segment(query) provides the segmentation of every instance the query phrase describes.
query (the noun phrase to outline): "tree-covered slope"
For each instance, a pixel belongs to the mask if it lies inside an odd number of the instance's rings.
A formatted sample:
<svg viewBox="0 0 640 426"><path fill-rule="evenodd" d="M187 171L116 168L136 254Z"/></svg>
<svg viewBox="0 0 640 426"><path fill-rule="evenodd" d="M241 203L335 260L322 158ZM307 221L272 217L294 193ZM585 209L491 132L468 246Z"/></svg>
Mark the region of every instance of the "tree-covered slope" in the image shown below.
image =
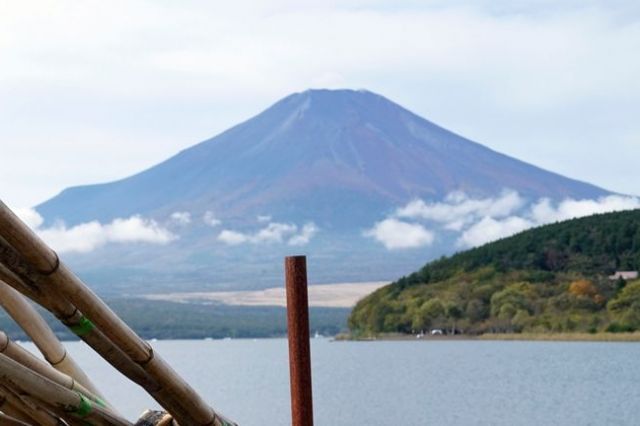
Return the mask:
<svg viewBox="0 0 640 426"><path fill-rule="evenodd" d="M524 331L571 331L628 330L640 328L640 282L611 281L607 276L618 270L640 270L640 209L592 216L549 225L526 231L511 237L429 263L420 270L377 291L358 303L349 319L350 329L357 334L372 334L384 332L415 332L432 328L441 328L469 333Z"/></svg>

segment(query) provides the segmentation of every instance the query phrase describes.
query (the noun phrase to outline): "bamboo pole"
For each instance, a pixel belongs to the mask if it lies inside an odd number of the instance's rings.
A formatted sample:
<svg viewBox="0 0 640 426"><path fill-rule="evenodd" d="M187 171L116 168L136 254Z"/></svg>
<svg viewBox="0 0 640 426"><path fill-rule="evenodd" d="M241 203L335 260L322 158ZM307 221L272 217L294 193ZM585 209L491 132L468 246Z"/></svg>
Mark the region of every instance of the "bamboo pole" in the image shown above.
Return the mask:
<svg viewBox="0 0 640 426"><path fill-rule="evenodd" d="M12 417L3 413L0 413L0 424L8 426L33 426L28 423L26 423L14 417Z"/></svg>
<svg viewBox="0 0 640 426"><path fill-rule="evenodd" d="M46 401L41 401L26 394L23 394L19 396L25 403L39 412L49 416L49 419L52 419L57 422L57 426L91 426L93 424L83 419L78 419L65 412L60 412L60 415L56 414L57 409ZM38 424L46 425L44 422L39 420Z"/></svg>
<svg viewBox="0 0 640 426"><path fill-rule="evenodd" d="M36 282L38 277L32 270L32 269L6 241L0 236L0 279L27 297L44 307L49 311L59 313L61 318L67 317L72 315L75 309L69 302L64 300L57 295L40 286Z"/></svg>
<svg viewBox="0 0 640 426"><path fill-rule="evenodd" d="M88 389L94 394L103 399L102 395L84 372L67 352L65 347L61 343L39 313L33 307L19 292L0 280L0 304L31 339L42 354L46 361L57 370L67 375Z"/></svg>
<svg viewBox="0 0 640 426"><path fill-rule="evenodd" d="M163 407L171 412L185 424L192 424L191 415L176 399L171 389L162 388L155 379L130 359L95 327L92 323L83 316L77 308L44 286L45 290L41 296L43 305L53 313L70 329L120 372L143 388ZM23 277L19 277L10 270L5 276L15 289L20 290L36 287L34 283L26 284L22 281L34 276L30 268L21 260L19 255L15 254L4 239L0 238L0 262L7 259L1 255L9 253L11 264ZM70 316L65 312L73 312Z"/></svg>
<svg viewBox="0 0 640 426"><path fill-rule="evenodd" d="M5 414L20 421L28 423L32 422L32 418L30 417L15 404L7 394L9 391L5 389L0 386L0 411Z"/></svg>
<svg viewBox="0 0 640 426"><path fill-rule="evenodd" d="M29 423L26 423L19 420L14 417L8 416L6 414L0 413L0 424L2 424L8 426L30 426Z"/></svg>
<svg viewBox="0 0 640 426"><path fill-rule="evenodd" d="M106 402L100 397L69 376L55 369L45 362L35 356L30 352L13 342L4 332L0 331L0 353L5 355L15 361L54 382L71 390L78 392L82 394L94 402L101 405L107 406Z"/></svg>
<svg viewBox="0 0 640 426"><path fill-rule="evenodd" d="M42 426L62 426L66 424L61 419L45 409L34 401L30 399L25 395L19 393L19 389L14 386L11 389L3 385L0 389L0 394L10 402L13 407L16 407L17 415L11 415L27 423Z"/></svg>
<svg viewBox="0 0 640 426"><path fill-rule="evenodd" d="M126 355L87 320L77 308L56 294L48 290L34 300L51 312L73 332L84 341L113 366L133 381L149 391L157 391L159 387L155 380L148 375L141 367L129 359ZM23 278L19 278L10 270L4 274L0 266L0 278L20 292L31 286L24 284ZM2 245L4 241L0 237L0 262L4 260L2 256ZM31 297L30 293L24 292L24 296Z"/></svg>
<svg viewBox="0 0 640 426"><path fill-rule="evenodd" d="M129 378L149 391L157 391L159 387L156 382L138 365L128 358L124 352L108 339L72 304L47 285L33 282L38 279L33 270L15 251L4 239L0 237L0 278L16 290L51 312L73 332L90 346L107 361Z"/></svg>
<svg viewBox="0 0 640 426"><path fill-rule="evenodd" d="M35 399L46 404L55 410L56 414L64 418L73 417L98 426L133 426L130 422L99 405L93 403L79 393L70 390L42 376L4 355L0 354L0 379L21 389Z"/></svg>
<svg viewBox="0 0 640 426"><path fill-rule="evenodd" d="M39 273L37 283L45 287L54 288L79 309L117 346L132 360L142 367L148 374L158 382L160 389L155 395L161 395L165 402L170 402L170 406L163 405L180 423L206 426L211 425L233 425L233 423L214 411L159 355L155 354L149 345L134 332L100 299L74 274L60 261L56 253L47 246L0 200L0 234L17 253ZM5 263L12 271L13 268Z"/></svg>

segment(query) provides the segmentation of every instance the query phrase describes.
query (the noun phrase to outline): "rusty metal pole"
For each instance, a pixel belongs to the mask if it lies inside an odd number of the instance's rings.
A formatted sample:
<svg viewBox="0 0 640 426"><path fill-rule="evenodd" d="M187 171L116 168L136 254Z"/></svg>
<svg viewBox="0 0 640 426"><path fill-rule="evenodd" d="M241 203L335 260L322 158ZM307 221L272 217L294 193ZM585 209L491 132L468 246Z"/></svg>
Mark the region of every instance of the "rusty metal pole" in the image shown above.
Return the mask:
<svg viewBox="0 0 640 426"><path fill-rule="evenodd" d="M288 331L290 375L292 422L292 426L313 426L312 390L310 347L308 302L306 260L306 256L293 256L285 258Z"/></svg>

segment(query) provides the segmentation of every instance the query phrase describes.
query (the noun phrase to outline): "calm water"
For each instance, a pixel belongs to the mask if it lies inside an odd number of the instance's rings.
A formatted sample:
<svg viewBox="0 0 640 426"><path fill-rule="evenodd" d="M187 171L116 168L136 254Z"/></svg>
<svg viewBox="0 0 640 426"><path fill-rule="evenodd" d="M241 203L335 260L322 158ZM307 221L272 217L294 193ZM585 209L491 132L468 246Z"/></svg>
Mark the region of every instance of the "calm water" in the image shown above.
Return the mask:
<svg viewBox="0 0 640 426"><path fill-rule="evenodd" d="M312 346L315 419L317 425L580 425L637 425L640 402L640 343L480 342L471 341L431 342L331 342L325 339L313 339ZM242 425L289 425L288 363L286 339L268 340L196 341L157 341L153 346L219 410ZM144 409L155 404L133 385L129 384L80 343L69 343L70 351L101 387L106 395L127 417L134 419Z"/></svg>

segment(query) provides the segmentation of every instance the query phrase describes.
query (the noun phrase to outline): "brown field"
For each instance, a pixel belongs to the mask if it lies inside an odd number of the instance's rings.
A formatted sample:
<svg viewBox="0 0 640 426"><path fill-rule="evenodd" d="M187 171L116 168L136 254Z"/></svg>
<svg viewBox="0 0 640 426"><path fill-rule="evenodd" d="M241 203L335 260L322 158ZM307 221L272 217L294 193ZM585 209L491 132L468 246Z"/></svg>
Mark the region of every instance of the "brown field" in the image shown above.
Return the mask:
<svg viewBox="0 0 640 426"><path fill-rule="evenodd" d="M179 303L190 303L217 302L229 305L242 306L286 306L285 287L279 287L262 290L247 291L203 292L194 292L151 294L143 296L145 299L152 300L169 301ZM340 307L347 308L352 307L362 298L379 288L389 283L387 282L367 282L365 283L347 283L312 285L308 286L309 305L313 307Z"/></svg>

